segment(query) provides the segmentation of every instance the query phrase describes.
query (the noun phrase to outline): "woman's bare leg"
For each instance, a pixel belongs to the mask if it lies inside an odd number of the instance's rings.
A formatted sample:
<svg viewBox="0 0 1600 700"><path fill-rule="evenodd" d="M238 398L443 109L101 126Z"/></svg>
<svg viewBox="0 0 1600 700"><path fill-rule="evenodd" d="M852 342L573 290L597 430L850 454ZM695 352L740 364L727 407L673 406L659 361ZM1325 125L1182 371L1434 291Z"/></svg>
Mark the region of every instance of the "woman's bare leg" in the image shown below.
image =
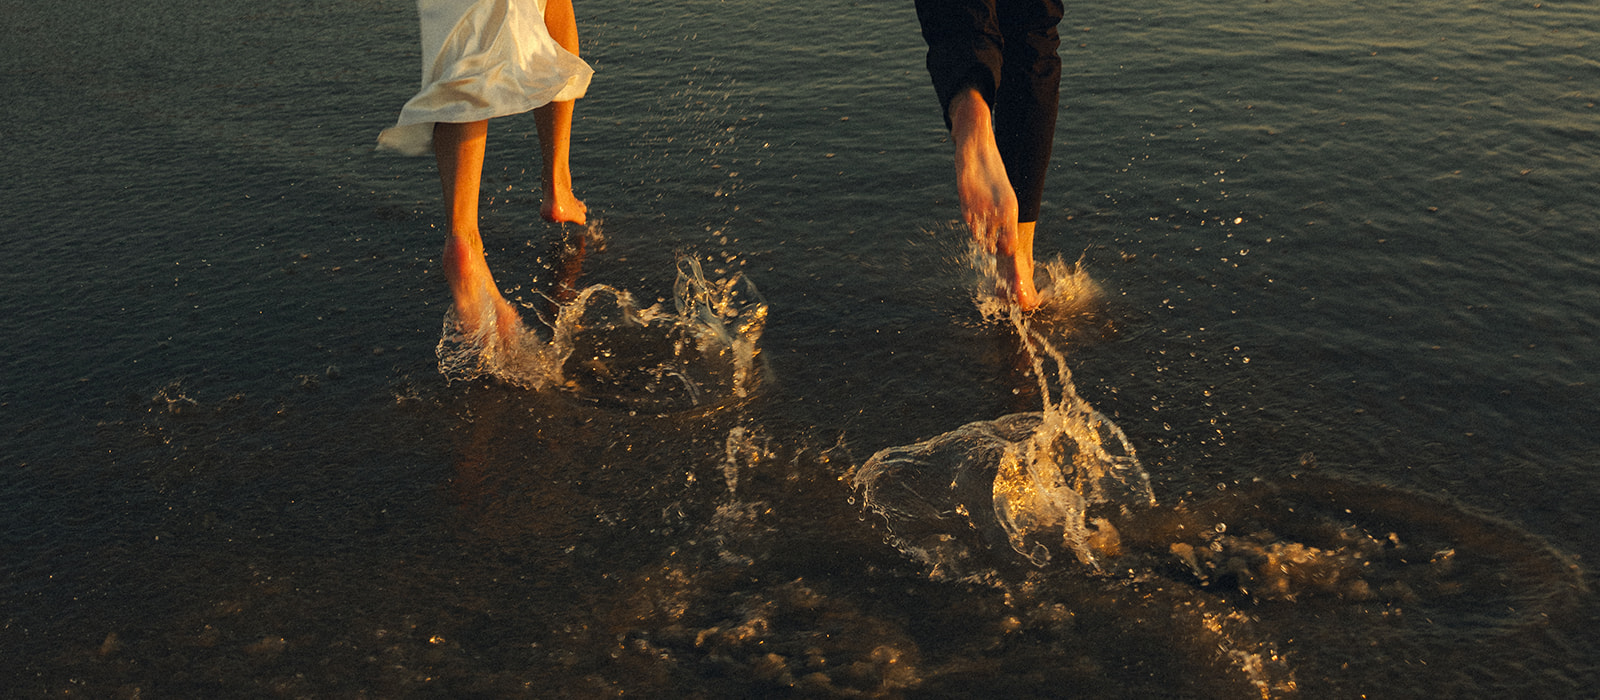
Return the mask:
<svg viewBox="0 0 1600 700"><path fill-rule="evenodd" d="M586 206L573 195L569 159L571 127L574 107L573 101L551 102L535 110L536 125L540 136L544 200L541 209L542 216L548 221L581 224L586 223ZM544 17L547 30L560 46L575 55L579 53L578 35L572 0L548 0Z"/></svg>
<svg viewBox="0 0 1600 700"><path fill-rule="evenodd" d="M434 130L434 147L448 218L447 239L443 255L443 262L463 334L497 344L515 340L521 329L521 320L516 308L502 297L486 263L478 223L478 212L482 170L486 144L487 120L468 123L436 123Z"/></svg>

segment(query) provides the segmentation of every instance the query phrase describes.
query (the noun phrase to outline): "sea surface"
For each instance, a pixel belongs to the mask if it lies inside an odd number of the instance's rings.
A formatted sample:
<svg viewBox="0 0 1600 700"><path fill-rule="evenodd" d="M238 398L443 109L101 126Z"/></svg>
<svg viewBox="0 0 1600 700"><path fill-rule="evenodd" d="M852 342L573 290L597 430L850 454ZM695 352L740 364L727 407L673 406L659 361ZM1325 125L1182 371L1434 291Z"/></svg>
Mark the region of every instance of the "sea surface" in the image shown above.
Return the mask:
<svg viewBox="0 0 1600 700"><path fill-rule="evenodd" d="M1600 693L1600 615L1589 565L1600 556L1600 9L1596 1L1164 0L1068 4L1058 138L1036 245L1052 301L1027 319L999 314L958 219L950 154L909 1L577 0L583 55L598 71L574 123L573 173L593 223L566 229L540 221L536 134L530 114L491 123L482 220L491 267L551 354L548 383L476 375L449 363L439 190L432 161L375 153L374 142L418 84L417 11L406 0L174 0L158 3L0 0L0 430L0 696L143 697L1580 697Z"/></svg>

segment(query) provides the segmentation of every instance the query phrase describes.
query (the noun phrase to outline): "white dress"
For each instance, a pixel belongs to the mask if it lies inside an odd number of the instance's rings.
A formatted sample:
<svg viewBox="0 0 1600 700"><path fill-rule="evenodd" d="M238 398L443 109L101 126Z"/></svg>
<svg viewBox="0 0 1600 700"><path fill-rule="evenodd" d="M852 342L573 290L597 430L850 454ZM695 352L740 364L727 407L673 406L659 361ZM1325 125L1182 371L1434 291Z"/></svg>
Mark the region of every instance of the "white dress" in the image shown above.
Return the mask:
<svg viewBox="0 0 1600 700"><path fill-rule="evenodd" d="M377 148L411 155L430 153L433 127L435 122L466 123L525 112L552 102L572 100L584 95L594 71L586 62L558 45L547 30L542 16L546 0L419 0L423 71L420 91L404 105L396 126L381 131Z"/></svg>

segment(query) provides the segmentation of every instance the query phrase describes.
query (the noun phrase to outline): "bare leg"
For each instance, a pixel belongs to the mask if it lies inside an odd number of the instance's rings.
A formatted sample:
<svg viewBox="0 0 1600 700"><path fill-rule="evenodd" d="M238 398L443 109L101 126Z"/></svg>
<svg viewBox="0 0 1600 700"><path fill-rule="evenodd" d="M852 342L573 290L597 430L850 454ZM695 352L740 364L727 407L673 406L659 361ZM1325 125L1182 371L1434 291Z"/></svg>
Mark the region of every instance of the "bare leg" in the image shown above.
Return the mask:
<svg viewBox="0 0 1600 700"><path fill-rule="evenodd" d="M540 213L547 221L580 224L586 223L586 205L573 194L569 160L571 127L574 108L573 101L551 102L535 110L536 125L540 137L542 164L543 202ZM578 35L572 0L548 0L544 17L547 29L558 44L576 56L579 51Z"/></svg>
<svg viewBox="0 0 1600 700"><path fill-rule="evenodd" d="M463 334L497 345L515 340L521 330L521 319L515 308L501 296L486 262L478 225L478 213L481 177L486 143L487 120L468 123L437 123L434 130L434 145L443 194L448 213L448 233L443 255L443 262Z"/></svg>
<svg viewBox="0 0 1600 700"><path fill-rule="evenodd" d="M992 116L989 106L976 89L970 89L954 97L950 105L951 131L956 150L955 161L958 193L964 220L979 243L998 258L1001 281L1021 308L1028 310L1038 306L1039 298L1034 284L1032 247L1035 223L1018 224L1018 203L995 142Z"/></svg>
<svg viewBox="0 0 1600 700"><path fill-rule="evenodd" d="M543 202L541 208L541 216L551 222L585 224L586 220L586 205L574 195L568 158L571 125L574 103L570 101L550 103L535 110L536 125L540 135L542 164Z"/></svg>

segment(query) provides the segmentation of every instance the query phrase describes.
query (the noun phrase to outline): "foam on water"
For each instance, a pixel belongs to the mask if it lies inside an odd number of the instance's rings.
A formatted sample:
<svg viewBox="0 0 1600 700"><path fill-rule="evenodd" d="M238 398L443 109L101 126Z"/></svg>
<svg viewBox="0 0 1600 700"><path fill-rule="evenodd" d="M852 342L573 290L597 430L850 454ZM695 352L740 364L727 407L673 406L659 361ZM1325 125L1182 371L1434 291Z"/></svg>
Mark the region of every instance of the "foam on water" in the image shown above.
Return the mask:
<svg viewBox="0 0 1600 700"><path fill-rule="evenodd" d="M1567 613L1574 601L1588 592L1584 573L1574 560L1520 527L1437 496L1325 474L1313 466L1310 471L1277 481L1261 480L1221 491L1216 496L1157 515L1148 532L1131 532L1130 539L1153 552L1165 549L1175 577L1242 601L1320 605L1332 603L1354 610L1420 611L1436 632L1465 635L1510 633Z"/></svg>

